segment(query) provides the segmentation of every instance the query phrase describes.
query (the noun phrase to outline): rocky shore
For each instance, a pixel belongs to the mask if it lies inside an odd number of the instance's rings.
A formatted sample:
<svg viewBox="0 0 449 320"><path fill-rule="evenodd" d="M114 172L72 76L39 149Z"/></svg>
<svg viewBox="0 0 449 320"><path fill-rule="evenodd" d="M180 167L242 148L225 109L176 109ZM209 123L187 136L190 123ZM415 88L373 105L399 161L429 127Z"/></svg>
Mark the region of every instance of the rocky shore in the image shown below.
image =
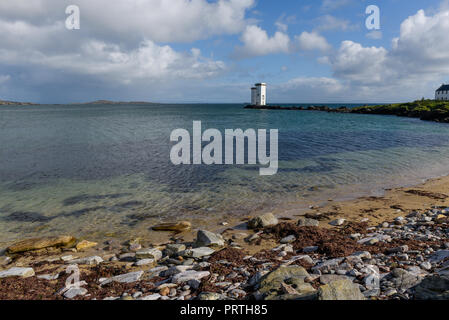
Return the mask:
<svg viewBox="0 0 449 320"><path fill-rule="evenodd" d="M353 108L344 107L335 108L331 108L327 106L310 106L306 107L300 106L261 106L249 105L244 108L248 109L269 110L286 110L319 111L333 113L371 114L382 115L392 115L404 117L418 118L422 120L440 122L445 123L449 123L449 102L445 101L425 100L421 100L408 103L368 106L369 105Z"/></svg>
<svg viewBox="0 0 449 320"><path fill-rule="evenodd" d="M449 207L434 206L426 210L404 212L403 216L370 226L369 216L358 221L348 221L337 217L324 226L319 214L303 216L297 220L279 219L270 213L250 219L244 223L246 229L230 227L221 234L198 229L195 241L187 242L175 232L184 231L192 226L187 222L157 226L154 230L169 230L174 233L171 241L157 245L142 243L138 238L122 243L113 239L98 243L69 236L23 240L0 251L0 299L132 300L373 300L449 299ZM242 246L242 241L250 247L263 244L264 249L251 254Z"/></svg>

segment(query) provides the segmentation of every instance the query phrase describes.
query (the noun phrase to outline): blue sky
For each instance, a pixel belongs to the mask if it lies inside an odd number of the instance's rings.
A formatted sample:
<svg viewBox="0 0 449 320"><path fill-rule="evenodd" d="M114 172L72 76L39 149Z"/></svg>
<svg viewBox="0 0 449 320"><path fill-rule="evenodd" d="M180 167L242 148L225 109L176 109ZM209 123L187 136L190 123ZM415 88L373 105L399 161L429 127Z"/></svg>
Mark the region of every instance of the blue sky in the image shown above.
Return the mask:
<svg viewBox="0 0 449 320"><path fill-rule="evenodd" d="M41 0L37 1L17 0L3 0L0 7L0 99L56 103L81 102L101 99L167 102L241 103L249 101L249 87L256 82L263 81L268 83L268 98L270 103L388 102L414 100L422 97L433 98L434 90L443 82L449 82L449 1L433 0L424 1L384 0L371 1L359 0L216 0L115 0ZM364 24L368 16L365 11L370 4L380 8L380 30L373 34ZM65 10L68 5L77 5L80 10L80 30L68 30L65 26L66 15Z"/></svg>

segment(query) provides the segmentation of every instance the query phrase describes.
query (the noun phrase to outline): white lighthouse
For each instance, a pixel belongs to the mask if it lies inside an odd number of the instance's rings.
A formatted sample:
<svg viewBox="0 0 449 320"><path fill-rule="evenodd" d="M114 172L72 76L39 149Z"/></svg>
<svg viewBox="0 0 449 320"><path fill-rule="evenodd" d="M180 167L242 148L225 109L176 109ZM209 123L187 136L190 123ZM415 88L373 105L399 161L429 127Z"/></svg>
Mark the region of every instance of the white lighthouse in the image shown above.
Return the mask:
<svg viewBox="0 0 449 320"><path fill-rule="evenodd" d="M252 105L261 106L265 106L267 100L266 95L267 87L266 83L259 83L255 84L255 87L251 88L251 103Z"/></svg>

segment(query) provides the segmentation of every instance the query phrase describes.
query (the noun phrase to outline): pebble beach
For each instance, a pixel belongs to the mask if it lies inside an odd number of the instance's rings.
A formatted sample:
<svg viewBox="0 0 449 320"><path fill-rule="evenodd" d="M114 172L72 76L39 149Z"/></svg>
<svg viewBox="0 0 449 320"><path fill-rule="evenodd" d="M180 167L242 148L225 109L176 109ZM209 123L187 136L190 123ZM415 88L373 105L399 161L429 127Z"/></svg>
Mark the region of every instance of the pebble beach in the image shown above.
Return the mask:
<svg viewBox="0 0 449 320"><path fill-rule="evenodd" d="M224 221L210 231L187 221L157 225L152 232L162 232L168 239L159 243L141 239L92 241L88 239L77 239L69 235L36 239L27 239L12 244L0 251L0 299L51 300L305 300L432 300L449 298L449 207L446 203L448 196L441 192L447 185L448 178L432 180L421 186L387 191L384 197L361 199L309 208L309 212L297 218L268 213L231 223ZM363 217L356 213L365 210ZM80 273L73 278L74 270Z"/></svg>

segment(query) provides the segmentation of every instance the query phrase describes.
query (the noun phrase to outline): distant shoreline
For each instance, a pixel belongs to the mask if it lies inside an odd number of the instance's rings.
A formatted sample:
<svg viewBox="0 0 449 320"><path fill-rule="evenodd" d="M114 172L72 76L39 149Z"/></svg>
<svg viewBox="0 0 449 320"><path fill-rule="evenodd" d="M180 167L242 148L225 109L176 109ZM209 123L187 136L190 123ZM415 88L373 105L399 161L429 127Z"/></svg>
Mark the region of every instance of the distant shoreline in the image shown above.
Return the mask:
<svg viewBox="0 0 449 320"><path fill-rule="evenodd" d="M142 101L118 101L102 100L98 100L90 102L70 103L58 103L42 104L29 102L25 102L7 101L0 100L0 106L28 106L37 105L35 106L44 105L98 105L102 104L121 105L158 105L163 103L148 102Z"/></svg>

